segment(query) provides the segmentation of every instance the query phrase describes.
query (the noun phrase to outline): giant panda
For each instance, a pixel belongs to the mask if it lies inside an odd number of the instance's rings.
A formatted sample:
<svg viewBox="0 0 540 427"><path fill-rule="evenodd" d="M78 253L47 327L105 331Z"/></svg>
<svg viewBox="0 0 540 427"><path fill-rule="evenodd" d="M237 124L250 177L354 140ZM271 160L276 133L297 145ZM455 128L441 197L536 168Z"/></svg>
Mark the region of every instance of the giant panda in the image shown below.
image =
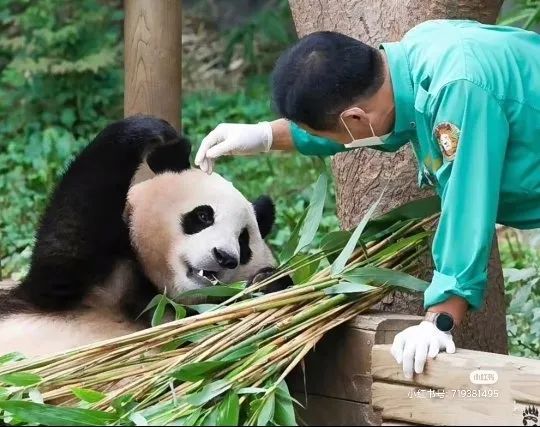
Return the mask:
<svg viewBox="0 0 540 427"><path fill-rule="evenodd" d="M137 331L150 326L148 317L140 316L155 294L164 292L171 298L179 298L184 291L213 285L216 280L227 283L269 276L275 266L275 260L264 239L271 230L275 217L273 202L264 195L251 204L230 182L216 174L209 175L189 165L190 143L165 121L147 116L135 116L110 124L77 156L64 173L53 193L39 225L28 274L19 285L0 294L0 353L19 352L29 357L46 355ZM285 277L264 291L273 291L292 285L290 278Z"/></svg>

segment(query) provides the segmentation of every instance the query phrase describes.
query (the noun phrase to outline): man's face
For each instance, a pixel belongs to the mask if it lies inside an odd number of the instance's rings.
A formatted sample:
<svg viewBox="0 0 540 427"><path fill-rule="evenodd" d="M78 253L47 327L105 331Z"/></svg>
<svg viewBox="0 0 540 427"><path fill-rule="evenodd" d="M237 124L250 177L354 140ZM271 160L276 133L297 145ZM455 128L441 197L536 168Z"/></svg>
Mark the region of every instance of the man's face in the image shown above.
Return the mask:
<svg viewBox="0 0 540 427"><path fill-rule="evenodd" d="M322 131L313 129L302 123L298 123L298 126L313 135L324 137L341 144L349 144L353 139L339 118L338 118L334 129ZM345 120L348 127L355 140L358 139L372 137L373 135L369 126L368 122L359 118L347 117Z"/></svg>

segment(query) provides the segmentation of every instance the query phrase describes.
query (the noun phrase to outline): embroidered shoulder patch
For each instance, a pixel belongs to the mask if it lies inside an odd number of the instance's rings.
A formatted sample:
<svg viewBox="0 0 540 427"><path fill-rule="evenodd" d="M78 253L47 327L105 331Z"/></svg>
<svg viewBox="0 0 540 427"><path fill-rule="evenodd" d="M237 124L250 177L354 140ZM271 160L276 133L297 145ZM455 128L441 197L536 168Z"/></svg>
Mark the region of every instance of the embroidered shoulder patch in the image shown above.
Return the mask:
<svg viewBox="0 0 540 427"><path fill-rule="evenodd" d="M435 127L434 132L434 136L438 143L444 158L449 161L454 159L458 146L460 133L460 129L455 125L449 122L441 122Z"/></svg>

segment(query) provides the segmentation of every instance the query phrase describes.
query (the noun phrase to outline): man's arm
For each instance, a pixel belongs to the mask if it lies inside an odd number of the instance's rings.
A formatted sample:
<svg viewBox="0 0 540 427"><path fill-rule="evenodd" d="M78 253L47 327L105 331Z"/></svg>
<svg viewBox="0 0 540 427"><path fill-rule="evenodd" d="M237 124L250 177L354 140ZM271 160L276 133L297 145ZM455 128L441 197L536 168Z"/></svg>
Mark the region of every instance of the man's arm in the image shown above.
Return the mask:
<svg viewBox="0 0 540 427"><path fill-rule="evenodd" d="M508 122L498 101L489 92L466 79L446 84L428 105L428 111L432 111L433 143L438 144L444 156L444 163L436 172L442 204L440 218L432 249L435 268L433 279L424 296L424 306L429 311L450 313L459 325L468 309L479 309L483 302L487 278L487 268L493 240L499 200L500 186L509 132ZM434 357L441 349L452 353L455 349L451 334L438 330L433 323L426 321L397 335L391 352L399 363L403 363L404 374L411 378L414 371L421 374L427 357Z"/></svg>

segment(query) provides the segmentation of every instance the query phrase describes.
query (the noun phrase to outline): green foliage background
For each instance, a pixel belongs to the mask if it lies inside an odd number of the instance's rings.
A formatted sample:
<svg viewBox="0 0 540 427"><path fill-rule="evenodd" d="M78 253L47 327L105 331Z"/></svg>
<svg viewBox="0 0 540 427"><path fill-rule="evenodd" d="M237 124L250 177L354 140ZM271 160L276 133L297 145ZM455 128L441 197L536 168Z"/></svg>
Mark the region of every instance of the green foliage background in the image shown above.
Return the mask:
<svg viewBox="0 0 540 427"><path fill-rule="evenodd" d="M122 117L123 83L122 2L118 0L0 0L0 278L19 278L25 273L32 247L34 231L51 189L71 158L106 124ZM191 93L183 98L183 128L196 147L204 135L220 122L254 122L272 118L267 75L276 57L295 38L286 0L278 0L277 6L257 15L247 23L223 34L226 44L223 61L229 60L234 49L240 49L249 65L242 89L229 93ZM283 154L259 157L227 159L218 163L217 170L231 180L250 199L264 193L270 194L277 204L278 218L270 242L277 251L288 241L292 228L307 206L310 189L319 174L320 163L310 158ZM509 244L503 244L501 251L507 279L508 319L511 347L513 354L538 357L540 353L540 296L539 251L533 248L524 248L519 252L511 251ZM500 22L534 28L540 21L540 0L520 0ZM338 228L334 197L333 192L327 198L321 234Z"/></svg>

